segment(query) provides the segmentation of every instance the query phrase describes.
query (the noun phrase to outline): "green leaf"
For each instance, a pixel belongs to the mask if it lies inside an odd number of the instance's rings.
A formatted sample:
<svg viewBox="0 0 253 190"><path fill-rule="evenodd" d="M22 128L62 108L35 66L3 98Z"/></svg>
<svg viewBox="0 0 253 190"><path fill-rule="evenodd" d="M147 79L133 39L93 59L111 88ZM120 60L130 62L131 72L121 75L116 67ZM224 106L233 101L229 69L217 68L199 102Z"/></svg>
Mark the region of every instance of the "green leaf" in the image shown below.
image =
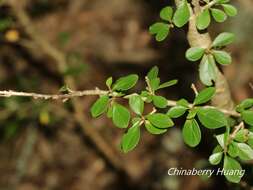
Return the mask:
<svg viewBox="0 0 253 190"><path fill-rule="evenodd" d="M141 122L142 120L142 118L138 116L137 117L133 117L131 121L133 125L134 124L138 122Z"/></svg>
<svg viewBox="0 0 253 190"><path fill-rule="evenodd" d="M253 149L248 145L244 143L236 143L236 145L238 148L238 155L240 159L248 161L248 160L252 160L253 158Z"/></svg>
<svg viewBox="0 0 253 190"><path fill-rule="evenodd" d="M239 142L246 142L248 140L249 130L247 129L242 129L238 131L235 136L234 139Z"/></svg>
<svg viewBox="0 0 253 190"><path fill-rule="evenodd" d="M156 22L158 23L155 23L149 27L149 30L150 34L155 35L156 40L159 42L163 41L169 34L170 26L168 24L160 22Z"/></svg>
<svg viewBox="0 0 253 190"><path fill-rule="evenodd" d="M209 162L213 165L218 165L221 161L223 154L223 152L219 152L212 154L209 158Z"/></svg>
<svg viewBox="0 0 253 190"><path fill-rule="evenodd" d="M154 134L152 135L157 135L165 133L167 130L168 129L161 129L157 128L150 123L149 121L145 121L145 127L149 133Z"/></svg>
<svg viewBox="0 0 253 190"><path fill-rule="evenodd" d="M171 80L169 81L168 81L162 84L157 88L159 89L166 88L174 85L178 83L178 80Z"/></svg>
<svg viewBox="0 0 253 190"><path fill-rule="evenodd" d="M241 115L242 115L242 118L248 125L253 126L253 111L249 110L245 111L243 111Z"/></svg>
<svg viewBox="0 0 253 190"><path fill-rule="evenodd" d="M140 96L142 97L145 102L150 103L152 102L152 95L150 95L150 93L146 91L142 91Z"/></svg>
<svg viewBox="0 0 253 190"><path fill-rule="evenodd" d="M200 58L204 55L205 49L200 47L191 47L193 48L189 48L186 52L186 58L190 61L196 61L200 59L202 59Z"/></svg>
<svg viewBox="0 0 253 190"><path fill-rule="evenodd" d="M130 120L130 114L128 110L128 109L123 106L119 104L114 104L113 107L112 114L112 118L114 125L120 128L127 128Z"/></svg>
<svg viewBox="0 0 253 190"><path fill-rule="evenodd" d="M221 135L216 135L216 138L220 146L224 149L225 145L224 147L225 143L224 144L225 135L223 134L219 134Z"/></svg>
<svg viewBox="0 0 253 190"><path fill-rule="evenodd" d="M237 10L234 6L227 4L222 4L223 7L225 12L227 15L232 17L237 15Z"/></svg>
<svg viewBox="0 0 253 190"><path fill-rule="evenodd" d="M237 113L238 112L242 112L247 109L249 109L253 107L253 99L247 99L243 100L236 108Z"/></svg>
<svg viewBox="0 0 253 190"><path fill-rule="evenodd" d="M199 109L194 108L190 110L189 111L189 112L187 116L187 119L194 119L197 113L197 110Z"/></svg>
<svg viewBox="0 0 253 190"><path fill-rule="evenodd" d="M251 131L248 136L248 141L247 142L250 147L253 148L253 134Z"/></svg>
<svg viewBox="0 0 253 190"><path fill-rule="evenodd" d="M110 77L106 80L106 85L110 90L113 80L113 79L114 78Z"/></svg>
<svg viewBox="0 0 253 190"><path fill-rule="evenodd" d="M130 128L128 130L126 134L124 134L121 142L121 147L123 152L126 153L132 150L138 145L140 138L140 126L138 121L137 123L136 123Z"/></svg>
<svg viewBox="0 0 253 190"><path fill-rule="evenodd" d="M205 90L200 91L198 95L196 97L194 101L194 104L197 105L205 103L211 100L211 99L214 95L216 90L214 87L210 87L208 88L203 89Z"/></svg>
<svg viewBox="0 0 253 190"><path fill-rule="evenodd" d="M153 79L149 81L150 83L151 89L152 91L156 91L159 87L160 83L160 79L158 78L154 78L156 79Z"/></svg>
<svg viewBox="0 0 253 190"><path fill-rule="evenodd" d="M215 39L212 44L212 47L220 47L228 45L232 43L235 39L235 35L232 33L225 32L220 34L215 38Z"/></svg>
<svg viewBox="0 0 253 190"><path fill-rule="evenodd" d="M185 25L189 20L190 16L190 12L187 1L186 0L182 0L181 3L177 9L174 15L173 20L174 24L178 27L181 27Z"/></svg>
<svg viewBox="0 0 253 190"><path fill-rule="evenodd" d="M151 68L147 75L147 76L150 81L157 78L158 77L159 69L157 66L155 66Z"/></svg>
<svg viewBox="0 0 253 190"><path fill-rule="evenodd" d="M199 119L203 126L210 129L214 129L223 127L227 125L227 121L225 115L220 111L216 109L210 108L199 108L197 114Z"/></svg>
<svg viewBox="0 0 253 190"><path fill-rule="evenodd" d="M253 107L253 98L251 98L243 100L240 104L240 107L241 105L243 109L249 109Z"/></svg>
<svg viewBox="0 0 253 190"><path fill-rule="evenodd" d="M223 65L227 65L231 64L232 60L231 56L226 52L224 51L220 51L214 50L212 51L216 61L221 64Z"/></svg>
<svg viewBox="0 0 253 190"><path fill-rule="evenodd" d="M97 117L104 113L107 109L109 102L109 96L105 95L103 96L102 96L92 105L91 110L92 117Z"/></svg>
<svg viewBox="0 0 253 190"><path fill-rule="evenodd" d="M223 148L219 145L218 145L213 149L212 154L220 152L223 152Z"/></svg>
<svg viewBox="0 0 253 190"><path fill-rule="evenodd" d="M166 128L172 127L174 124L172 120L165 114L157 113L153 114L151 114L147 116L148 121L150 121L150 123L156 127L163 129Z"/></svg>
<svg viewBox="0 0 253 190"><path fill-rule="evenodd" d="M201 139L201 132L198 124L196 120L194 119L190 120L186 120L186 121L184 125L182 133L183 135L184 142L191 147L195 147L200 143Z"/></svg>
<svg viewBox="0 0 253 190"><path fill-rule="evenodd" d="M197 27L199 30L203 30L207 28L209 25L211 21L209 9L206 9L202 11L201 12L197 17L196 23Z"/></svg>
<svg viewBox="0 0 253 190"><path fill-rule="evenodd" d="M167 99L161 96L157 96L156 95L152 96L152 97L154 105L158 108L166 108L168 104L168 103Z"/></svg>
<svg viewBox="0 0 253 190"><path fill-rule="evenodd" d="M235 142L231 142L228 147L228 154L232 157L234 158L237 157L239 152L238 153L238 148Z"/></svg>
<svg viewBox="0 0 253 190"><path fill-rule="evenodd" d="M211 10L212 15L215 20L215 21L220 23L225 21L227 19L227 15L221 10L213 8Z"/></svg>
<svg viewBox="0 0 253 190"><path fill-rule="evenodd" d="M216 81L217 75L217 67L215 63L214 58L212 55L207 55L209 56L204 56L199 66L199 71L200 79L204 85L211 86L213 84L212 81Z"/></svg>
<svg viewBox="0 0 253 190"><path fill-rule="evenodd" d="M231 0L217 0L216 3L218 4L222 4L227 3Z"/></svg>
<svg viewBox="0 0 253 190"><path fill-rule="evenodd" d="M129 101L130 108L137 114L140 115L142 115L144 108L144 102L140 96L138 95L132 95L134 96L130 96Z"/></svg>
<svg viewBox="0 0 253 190"><path fill-rule="evenodd" d="M183 106L178 105L173 107L172 107L168 110L167 115L171 118L177 118L181 116L186 112L187 108Z"/></svg>
<svg viewBox="0 0 253 190"><path fill-rule="evenodd" d="M136 84L138 80L138 75L134 74L129 75L124 77L119 78L115 83L113 86L113 90L124 91L128 90L136 85Z"/></svg>
<svg viewBox="0 0 253 190"><path fill-rule="evenodd" d="M189 102L185 99L181 99L177 101L177 105L180 106L182 106L188 108L189 106Z"/></svg>
<svg viewBox="0 0 253 190"><path fill-rule="evenodd" d="M113 111L113 107L111 106L108 107L107 116L108 118L112 118Z"/></svg>
<svg viewBox="0 0 253 190"><path fill-rule="evenodd" d="M160 12L160 18L166 21L170 21L171 22L172 21L173 11L172 7L168 6L164 7Z"/></svg>
<svg viewBox="0 0 253 190"><path fill-rule="evenodd" d="M243 176L244 175L239 175L240 172L234 172L237 171L241 171L242 169L240 163L234 159L228 156L225 156L224 160L224 164L223 167L225 171L224 173L227 180L234 183L239 183L241 179Z"/></svg>

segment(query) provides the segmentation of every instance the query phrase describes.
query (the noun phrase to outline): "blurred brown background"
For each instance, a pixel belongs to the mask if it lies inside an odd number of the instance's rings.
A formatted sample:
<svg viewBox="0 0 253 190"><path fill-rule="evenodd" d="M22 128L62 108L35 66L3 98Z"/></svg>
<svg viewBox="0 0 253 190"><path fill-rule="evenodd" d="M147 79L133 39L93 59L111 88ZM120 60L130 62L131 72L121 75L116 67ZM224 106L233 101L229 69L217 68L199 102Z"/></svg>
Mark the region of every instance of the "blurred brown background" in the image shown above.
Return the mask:
<svg viewBox="0 0 253 190"><path fill-rule="evenodd" d="M178 85L162 92L167 98L178 99L186 96L191 101L193 94L190 88L191 82L199 85L197 64L187 62L184 57L184 52L188 47L184 30L175 29L164 43L156 43L148 33L148 26L158 19L160 9L172 2L167 0L58 0L7 0L7 4L0 0L0 90L8 89L46 93L58 93L60 87L66 84L75 89L93 89L97 86L104 90L106 77L112 76L116 78L131 73L139 74L142 78L137 87L137 91L144 87L144 75L154 64L159 66L162 80L179 79ZM235 185L228 184L223 177L201 178L196 176L188 177L167 175L167 170L172 167L192 168L196 167L203 168L210 167L207 160L215 143L212 135L204 131L203 143L195 149L188 148L182 141L180 129L183 121L177 121L177 126L169 130L165 135L152 136L143 130L140 144L134 151L126 155L121 153L118 147L123 131L115 128L105 116L95 120L90 118L89 109L96 97L86 97L65 103L58 101L45 101L22 98L0 98L0 190L122 190L126 189L149 190L179 190L218 189L251 189L253 171L251 165L246 165L247 174L244 180L251 183ZM233 56L233 65L222 68L231 86L232 94L237 102L248 97L252 97L253 92L249 85L253 80L253 43L252 39L253 23L253 2L249 0L232 1L238 8L239 15L235 18L230 19L223 24L213 24L210 31L213 38L218 33L226 30L237 34L237 42L228 48Z"/></svg>

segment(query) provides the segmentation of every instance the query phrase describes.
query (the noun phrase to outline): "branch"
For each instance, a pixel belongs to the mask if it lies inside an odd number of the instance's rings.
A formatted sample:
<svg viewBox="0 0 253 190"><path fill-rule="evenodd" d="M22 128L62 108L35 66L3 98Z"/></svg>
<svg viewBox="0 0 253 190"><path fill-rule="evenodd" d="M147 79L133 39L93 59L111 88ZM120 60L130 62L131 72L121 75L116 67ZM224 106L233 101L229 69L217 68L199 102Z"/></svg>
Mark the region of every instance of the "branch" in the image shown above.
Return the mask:
<svg viewBox="0 0 253 190"><path fill-rule="evenodd" d="M192 4L193 8L190 7L191 16L190 16L188 32L187 37L189 44L192 47L199 47L208 48L212 42L209 32L205 32L201 33L197 30L196 25L196 20L202 8L199 3L199 0L192 0ZM216 82L215 80L216 93L213 99L212 98L212 103L215 107L224 108L229 110L233 110L234 108L234 102L232 98L229 86L227 80L217 66L217 72L218 70ZM177 2L177 0L174 1Z"/></svg>
<svg viewBox="0 0 253 190"><path fill-rule="evenodd" d="M10 97L14 96L19 97L31 97L35 99L51 99L55 100L60 99L68 99L76 97L80 97L90 95L102 95L109 94L109 91L99 90L100 89L96 89L94 90L74 91L69 92L71 93L65 94L41 94L37 93L19 92L10 90L6 91L0 91L0 97Z"/></svg>
<svg viewBox="0 0 253 190"><path fill-rule="evenodd" d="M62 100L67 100L72 98L79 97L97 95L104 95L108 94L109 95L114 96L114 94L110 94L110 92L108 91L97 89L93 90L75 91L73 91L69 92L71 93L65 94L41 94L37 93L19 92L10 90L8 91L0 91L0 97L14 97L12 96L19 97L31 97L35 99L42 99L49 100L47 99L57 100L61 99ZM223 109L212 106L203 106L203 108L210 108L217 109L227 115L233 116L236 117L240 117L240 114L234 111ZM177 105L177 101L172 100L168 100L167 103L168 106L173 107ZM195 106L193 104L189 104L189 107L192 108ZM127 96L126 96L122 98L127 98Z"/></svg>
<svg viewBox="0 0 253 190"><path fill-rule="evenodd" d="M236 134L242 129L244 128L244 122L242 122L238 125L237 125L232 133L232 135L231 133L229 138L231 138L231 140L235 138Z"/></svg>
<svg viewBox="0 0 253 190"><path fill-rule="evenodd" d="M236 126L235 127L232 133L230 134L226 143L225 150L225 152L227 152L228 146L233 140L238 132L242 129L244 128L244 122L240 122L240 124Z"/></svg>

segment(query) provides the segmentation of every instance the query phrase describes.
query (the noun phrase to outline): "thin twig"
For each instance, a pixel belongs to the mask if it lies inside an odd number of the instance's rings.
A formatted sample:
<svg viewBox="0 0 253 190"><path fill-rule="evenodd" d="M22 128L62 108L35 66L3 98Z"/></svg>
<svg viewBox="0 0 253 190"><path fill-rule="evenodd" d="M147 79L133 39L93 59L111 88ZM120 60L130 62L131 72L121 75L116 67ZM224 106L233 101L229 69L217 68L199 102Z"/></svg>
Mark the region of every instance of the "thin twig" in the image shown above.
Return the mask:
<svg viewBox="0 0 253 190"><path fill-rule="evenodd" d="M109 94L109 91L108 91L97 89L93 90L75 91L73 91L67 94L43 94L35 93L23 92L11 91L13 90L5 91L0 91L0 97L11 97L15 96L22 97L31 97L35 99L43 99L48 100L46 99L59 100L70 99L72 98L93 95L104 95L108 94L109 95L114 96L114 94ZM236 117L240 117L240 114L235 111L228 110L214 107L215 106L211 106L207 105L209 106L203 106L203 108L210 108L217 109L224 113L224 114ZM168 100L167 103L168 106L173 107L177 105L177 101L172 100ZM191 108L195 106L193 104L189 104L190 109ZM128 95L123 98L130 96Z"/></svg>
<svg viewBox="0 0 253 190"><path fill-rule="evenodd" d="M239 130L243 129L244 127L244 122L241 122L239 125L235 126L235 127L234 131L230 134L230 138L233 139L234 139Z"/></svg>
<svg viewBox="0 0 253 190"><path fill-rule="evenodd" d="M145 77L145 80L147 85L147 89L151 94L155 94L154 93L151 86L150 81L148 77Z"/></svg>
<svg viewBox="0 0 253 190"><path fill-rule="evenodd" d="M242 129L244 128L244 122L241 122L239 125L235 126L234 131L230 134L228 139L226 143L225 150L225 152L227 152L228 146L233 140L238 132Z"/></svg>
<svg viewBox="0 0 253 190"><path fill-rule="evenodd" d="M96 89L94 90L74 91L67 94L41 94L37 93L21 92L14 91L10 90L6 91L0 91L0 97L10 97L14 96L19 97L31 97L35 99L52 99L56 100L61 99L70 99L70 98L86 96L91 95L104 95L109 93L109 91L99 90L100 89Z"/></svg>

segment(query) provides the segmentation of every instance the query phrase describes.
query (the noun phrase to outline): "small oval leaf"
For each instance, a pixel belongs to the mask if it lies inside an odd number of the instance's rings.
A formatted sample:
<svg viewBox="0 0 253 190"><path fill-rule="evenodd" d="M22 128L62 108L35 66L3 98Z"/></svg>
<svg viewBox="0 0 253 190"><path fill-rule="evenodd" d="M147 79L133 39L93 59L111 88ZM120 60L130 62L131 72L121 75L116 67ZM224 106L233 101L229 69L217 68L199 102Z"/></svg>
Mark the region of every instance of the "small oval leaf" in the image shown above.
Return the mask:
<svg viewBox="0 0 253 190"><path fill-rule="evenodd" d="M151 114L147 116L148 121L150 121L150 123L154 125L154 126L162 129L172 127L174 124L172 120L165 114L157 113L153 114Z"/></svg>
<svg viewBox="0 0 253 190"><path fill-rule="evenodd" d="M244 143L236 143L236 145L238 149L238 155L240 159L248 161L249 160L253 160L253 149L248 145Z"/></svg>
<svg viewBox="0 0 253 190"><path fill-rule="evenodd" d="M186 58L190 61L196 61L202 58L203 54L204 56L205 49L200 47L193 47L191 48L186 51Z"/></svg>
<svg viewBox="0 0 253 190"><path fill-rule="evenodd" d="M157 66L155 66L151 68L147 75L147 76L150 81L157 78L158 77L159 69Z"/></svg>
<svg viewBox="0 0 253 190"><path fill-rule="evenodd" d="M217 67L215 63L214 57L211 55L207 55L209 56L204 56L199 66L199 73L201 82L207 86L211 86L213 83L213 81L216 81L217 75L218 72Z"/></svg>
<svg viewBox="0 0 253 190"><path fill-rule="evenodd" d="M199 119L203 126L204 126L210 129L214 129L223 127L227 125L227 121L225 115L220 111L216 109L210 108L198 108L197 114Z"/></svg>
<svg viewBox="0 0 253 190"><path fill-rule="evenodd" d="M228 52L215 50L214 49L213 54L214 56L216 61L221 64L223 65L227 65L231 64L232 60L231 56L227 53Z"/></svg>
<svg viewBox="0 0 253 190"><path fill-rule="evenodd" d="M211 9L211 12L213 17L215 21L220 23L225 21L227 19L227 15L221 10L217 9L212 8L214 9Z"/></svg>
<svg viewBox="0 0 253 190"><path fill-rule="evenodd" d="M221 161L223 154L222 152L220 152L212 154L209 158L209 162L213 165L218 165Z"/></svg>
<svg viewBox="0 0 253 190"><path fill-rule="evenodd" d="M154 104L157 108L166 108L168 104L168 103L167 99L162 96L158 96L154 95L153 97L152 95L152 99Z"/></svg>
<svg viewBox="0 0 253 190"><path fill-rule="evenodd" d="M171 80L161 84L162 85L159 85L158 89L166 88L174 85L178 83L178 80L174 79L176 80Z"/></svg>
<svg viewBox="0 0 253 190"><path fill-rule="evenodd" d="M120 128L127 128L130 120L130 114L128 110L128 109L123 106L119 104L115 104L113 105L112 114L112 118L114 125Z"/></svg>
<svg viewBox="0 0 253 190"><path fill-rule="evenodd" d="M138 75L134 74L130 74L132 75L127 75L129 76L122 77L117 80L113 86L113 90L125 91L128 90L134 86L135 86L138 80Z"/></svg>
<svg viewBox="0 0 253 190"><path fill-rule="evenodd" d="M172 7L168 6L164 7L160 12L160 15L161 19L165 20L166 21L172 21L173 11Z"/></svg>
<svg viewBox="0 0 253 190"><path fill-rule="evenodd" d="M197 19L196 23L197 27L199 30L203 30L207 28L209 25L211 21L211 19L209 9L206 9L201 12L200 13L197 17Z"/></svg>
<svg viewBox="0 0 253 190"><path fill-rule="evenodd" d="M109 102L109 97L107 95L103 95L105 96L102 96L92 105L91 110L92 117L97 117L104 113L107 109Z"/></svg>
<svg viewBox="0 0 253 190"><path fill-rule="evenodd" d="M242 119L249 125L253 126L253 111L249 110L245 111L243 111L242 114Z"/></svg>
<svg viewBox="0 0 253 190"><path fill-rule="evenodd" d="M161 129L157 128L154 126L148 121L145 122L145 127L149 133L154 134L152 135L157 135L165 133L167 130L168 129Z"/></svg>
<svg viewBox="0 0 253 190"><path fill-rule="evenodd" d="M215 39L212 44L212 47L220 47L225 46L230 44L234 41L235 37L236 36L232 33L225 32L220 34L219 34Z"/></svg>
<svg viewBox="0 0 253 190"><path fill-rule="evenodd" d="M142 115L144 108L144 102L140 96L138 95L132 95L134 96L130 96L129 101L130 108L137 114L140 115Z"/></svg>
<svg viewBox="0 0 253 190"><path fill-rule="evenodd" d="M177 118L181 116L185 113L188 108L187 108L183 106L178 105L176 106L175 106L169 109L167 113L168 116L172 118Z"/></svg>
<svg viewBox="0 0 253 190"><path fill-rule="evenodd" d="M186 0L182 0L181 3L177 9L174 15L173 20L174 24L178 27L182 27L183 26L188 22L190 17L190 13L187 1Z"/></svg>
<svg viewBox="0 0 253 190"><path fill-rule="evenodd" d="M132 127L128 129L127 133L123 135L121 143L121 147L123 152L126 153L132 150L138 145L140 138L140 126L138 121L137 123L135 123Z"/></svg>
<svg viewBox="0 0 253 190"><path fill-rule="evenodd" d="M237 10L234 6L227 4L222 4L223 7L225 12L227 15L232 17L237 15Z"/></svg>
<svg viewBox="0 0 253 190"><path fill-rule="evenodd" d="M183 135L184 142L191 147L195 147L200 143L201 139L201 132L198 124L196 120L194 119L190 120L186 120L185 124L184 124L182 133Z"/></svg>
<svg viewBox="0 0 253 190"><path fill-rule="evenodd" d="M205 90L200 91L194 100L194 104L197 105L205 103L211 100L211 99L214 95L216 90L214 87L210 87L208 88L203 89Z"/></svg>
<svg viewBox="0 0 253 190"><path fill-rule="evenodd" d="M159 42L164 40L169 34L170 26L168 24L160 22L156 22L158 23L155 23L149 27L149 32L153 35L155 35L156 40Z"/></svg>
<svg viewBox="0 0 253 190"><path fill-rule="evenodd" d="M231 182L235 183L239 183L241 179L242 178L244 173L241 175L240 174L242 169L240 163L234 159L228 156L225 156L224 160L224 164L223 167L225 171L224 172L226 179ZM232 172L234 171L240 171L238 172Z"/></svg>

